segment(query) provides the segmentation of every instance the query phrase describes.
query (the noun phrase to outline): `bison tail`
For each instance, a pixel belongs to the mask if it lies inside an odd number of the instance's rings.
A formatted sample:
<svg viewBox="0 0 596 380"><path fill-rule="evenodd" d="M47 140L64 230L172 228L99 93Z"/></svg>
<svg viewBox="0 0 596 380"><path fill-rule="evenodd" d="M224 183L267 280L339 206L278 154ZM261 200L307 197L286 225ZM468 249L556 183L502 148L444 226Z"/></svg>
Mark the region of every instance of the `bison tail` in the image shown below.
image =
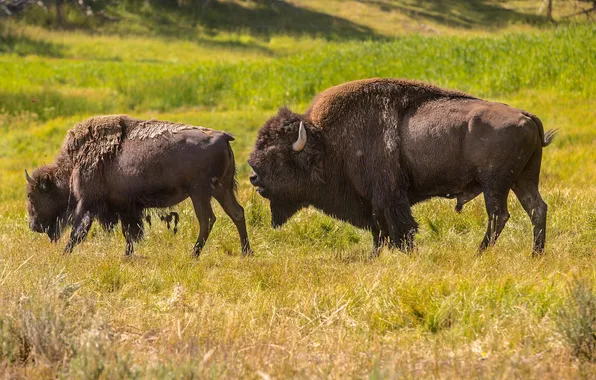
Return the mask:
<svg viewBox="0 0 596 380"><path fill-rule="evenodd" d="M544 134L542 145L544 147L548 146L554 139L558 133L558 129L553 129L546 131Z"/></svg>
<svg viewBox="0 0 596 380"><path fill-rule="evenodd" d="M227 141L235 141L235 139L231 134L227 133L224 132L224 134L226 138Z"/></svg>
<svg viewBox="0 0 596 380"><path fill-rule="evenodd" d="M558 133L558 129L554 129L548 130L545 134L542 121L535 115L529 112L523 111L522 113L533 120L537 126L539 130L539 134L541 139L542 147L548 146L554 139Z"/></svg>

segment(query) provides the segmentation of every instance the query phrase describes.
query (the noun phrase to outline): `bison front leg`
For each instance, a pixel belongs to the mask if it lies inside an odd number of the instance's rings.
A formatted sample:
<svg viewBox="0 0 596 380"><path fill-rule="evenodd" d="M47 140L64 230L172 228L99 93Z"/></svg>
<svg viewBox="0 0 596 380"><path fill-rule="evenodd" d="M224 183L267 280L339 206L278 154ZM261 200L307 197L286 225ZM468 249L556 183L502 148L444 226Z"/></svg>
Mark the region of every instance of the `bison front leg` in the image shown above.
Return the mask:
<svg viewBox="0 0 596 380"><path fill-rule="evenodd" d="M191 198L195 212L200 225L200 229L198 238L194 246L193 251L194 255L198 257L200 254L208 238L216 219L210 203L210 194L192 194Z"/></svg>
<svg viewBox="0 0 596 380"><path fill-rule="evenodd" d="M371 231L373 239L373 248L372 257L378 257L381 251L384 246L392 246L385 219L382 210L375 212L377 213L373 213L372 217L374 225Z"/></svg>
<svg viewBox="0 0 596 380"><path fill-rule="evenodd" d="M399 249L405 252L411 252L413 248L414 237L417 230L418 226L411 213L410 207L401 206L403 207L393 207L385 210L385 216L387 220L389 232L389 235L394 244L396 244Z"/></svg>
<svg viewBox="0 0 596 380"><path fill-rule="evenodd" d="M142 210L133 210L120 214L120 218L122 229L123 236L125 237L126 242L126 246L124 255L128 257L133 254L134 246L133 248L134 242L139 241L143 237L144 231L143 221L142 214Z"/></svg>
<svg viewBox="0 0 596 380"><path fill-rule="evenodd" d="M379 222L385 221L386 229L386 236L391 247L396 247L401 250L407 252L411 251L413 247L414 236L419 226L412 215L409 203L405 202L396 202L385 208L376 208L373 212ZM381 229L381 239L383 236L383 229Z"/></svg>
<svg viewBox="0 0 596 380"><path fill-rule="evenodd" d="M372 229L373 244L373 248L372 257L379 257L383 247L390 245L390 240L389 235L385 232L381 230L377 229Z"/></svg>
<svg viewBox="0 0 596 380"><path fill-rule="evenodd" d="M82 203L79 203L76 209L73 223L73 227L68 241L64 250L64 253L71 253L76 245L85 240L88 234L88 232L93 222L93 216L91 211L87 210Z"/></svg>

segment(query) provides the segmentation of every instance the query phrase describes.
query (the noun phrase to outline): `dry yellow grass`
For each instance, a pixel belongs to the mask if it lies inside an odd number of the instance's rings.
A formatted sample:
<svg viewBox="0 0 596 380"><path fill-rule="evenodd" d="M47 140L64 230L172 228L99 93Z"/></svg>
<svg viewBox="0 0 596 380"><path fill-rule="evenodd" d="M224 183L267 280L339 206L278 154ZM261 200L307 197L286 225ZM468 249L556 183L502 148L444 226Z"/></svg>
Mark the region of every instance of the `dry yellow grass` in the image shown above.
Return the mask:
<svg viewBox="0 0 596 380"><path fill-rule="evenodd" d="M192 259L190 250L198 229L190 204L180 206L181 230L176 237L162 225L152 227L133 259L122 259L123 237L94 228L88 240L71 255L62 255L63 241L57 245L27 230L22 171L3 171L3 191L12 186L19 195L15 200L0 202L0 288L3 371L6 376L51 377L61 374L71 377L125 378L130 377L283 377L322 378L359 377L508 378L512 377L589 378L595 369L594 364L576 359L557 326L557 312L568 296L567 289L574 277L585 279L593 288L596 278L594 260L596 187L593 181L595 168L593 102L528 92L503 100L540 114L547 126L560 126L562 135L545 150L542 191L550 207L547 255L539 259L529 258L531 225L515 199L509 199L512 217L496 247L479 259L474 251L484 229L485 217L482 200L475 200L460 216L454 212L452 202L436 200L416 207L415 214L423 226L417 240L418 249L410 256L385 250L378 261L369 261L370 239L367 233L332 220L310 209L299 214L281 231L270 230L267 206L249 187L245 162L257 124L269 114L263 111L216 113L138 114L213 126L239 133L234 146L240 166L240 198L246 209L255 257L241 259L234 226L218 208L218 223L200 260ZM32 158L19 157L12 162L27 167ZM67 129L71 121L63 120L58 129Z"/></svg>

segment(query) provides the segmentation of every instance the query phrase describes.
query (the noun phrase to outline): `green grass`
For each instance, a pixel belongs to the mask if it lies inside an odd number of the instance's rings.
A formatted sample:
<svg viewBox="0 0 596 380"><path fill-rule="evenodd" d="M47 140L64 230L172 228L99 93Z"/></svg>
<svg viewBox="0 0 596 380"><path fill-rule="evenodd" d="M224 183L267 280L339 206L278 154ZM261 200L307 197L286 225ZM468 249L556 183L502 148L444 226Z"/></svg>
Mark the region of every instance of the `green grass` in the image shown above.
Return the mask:
<svg viewBox="0 0 596 380"><path fill-rule="evenodd" d="M185 63L129 61L52 60L9 56L0 60L0 68L7 78L0 86L0 97L3 108L8 114L31 110L44 120L58 116L69 116L86 111L96 113L144 109L164 111L179 107L190 106L223 109L271 109L284 104L298 104L308 102L315 93L332 85L359 78L376 76L414 78L474 93L479 96L496 96L528 89L575 93L588 97L596 96L596 82L583 79L596 76L596 27L589 24L561 28L540 34L516 34L497 37L448 38L410 36L386 43L353 43L338 45L331 44L311 52L298 54L276 60Z"/></svg>
<svg viewBox="0 0 596 380"><path fill-rule="evenodd" d="M382 41L335 41L287 34L267 36L229 31L218 38L243 44L218 44L159 37L93 36L28 27L0 49L0 191L0 377L49 378L189 378L193 377L298 378L592 378L594 371L591 314L596 286L596 149L595 28L590 24L481 36L408 36ZM513 194L509 199L510 219L497 245L478 258L475 251L487 225L483 201L479 198L467 205L461 215L454 212L454 201L435 200L415 206L414 213L421 226L412 255L385 250L379 259L370 261L371 234L308 209L299 213L280 231L270 229L268 205L249 185L247 159L259 127L284 103L301 112L316 92L346 80L374 76L410 77L458 89L537 113L547 128L560 128L560 135L544 152L540 191L549 206L546 256L530 258L532 226ZM190 257L199 225L188 200L176 208L182 217L178 235L156 222L131 259L123 259L124 241L119 232L107 233L94 225L88 239L70 255L62 255L65 237L56 245L28 230L24 170L52 161L67 130L76 122L95 113L123 112L141 118L158 118L206 126L233 132L239 183L238 198L245 208L254 257L242 259L235 225L216 206L217 223L199 260ZM340 1L328 3L338 16L347 11Z"/></svg>

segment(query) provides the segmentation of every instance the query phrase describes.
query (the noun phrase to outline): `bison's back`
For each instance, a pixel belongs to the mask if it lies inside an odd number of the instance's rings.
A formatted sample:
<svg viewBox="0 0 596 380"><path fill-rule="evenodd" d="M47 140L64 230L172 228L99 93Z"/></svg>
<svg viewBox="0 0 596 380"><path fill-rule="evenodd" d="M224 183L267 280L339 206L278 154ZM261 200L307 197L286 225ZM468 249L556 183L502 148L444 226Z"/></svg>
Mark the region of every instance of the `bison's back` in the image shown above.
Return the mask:
<svg viewBox="0 0 596 380"><path fill-rule="evenodd" d="M476 99L475 97L459 91L445 89L429 84L417 81L395 78L373 78L348 82L326 89L315 97L306 113L313 123L320 128L325 128L349 114L353 117L365 116L372 112L392 110L394 112L400 112L409 108L418 106L431 99L452 99L457 98Z"/></svg>

